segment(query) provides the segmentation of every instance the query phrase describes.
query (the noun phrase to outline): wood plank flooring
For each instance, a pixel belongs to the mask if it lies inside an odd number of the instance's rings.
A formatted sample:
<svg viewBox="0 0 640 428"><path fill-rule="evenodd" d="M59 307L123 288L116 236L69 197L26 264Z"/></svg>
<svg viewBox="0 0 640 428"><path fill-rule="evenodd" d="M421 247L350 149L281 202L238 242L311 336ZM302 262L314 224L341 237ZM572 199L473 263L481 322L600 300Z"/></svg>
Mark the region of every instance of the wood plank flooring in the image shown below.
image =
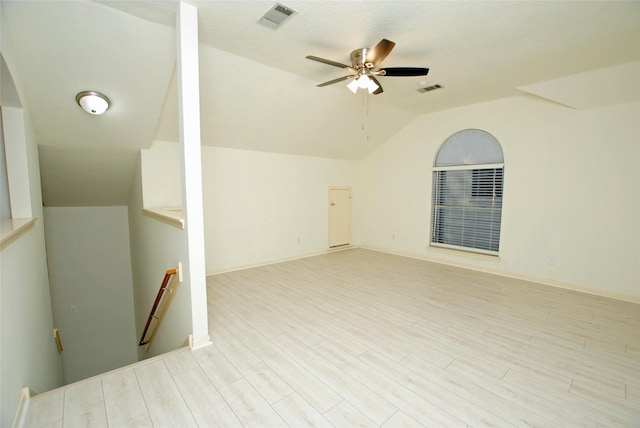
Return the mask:
<svg viewBox="0 0 640 428"><path fill-rule="evenodd" d="M356 249L208 277L209 328L214 345L195 351L183 349L32 398L29 408L26 427L132 426L179 427L442 427L529 426L552 427L640 427L640 305L362 249Z"/></svg>

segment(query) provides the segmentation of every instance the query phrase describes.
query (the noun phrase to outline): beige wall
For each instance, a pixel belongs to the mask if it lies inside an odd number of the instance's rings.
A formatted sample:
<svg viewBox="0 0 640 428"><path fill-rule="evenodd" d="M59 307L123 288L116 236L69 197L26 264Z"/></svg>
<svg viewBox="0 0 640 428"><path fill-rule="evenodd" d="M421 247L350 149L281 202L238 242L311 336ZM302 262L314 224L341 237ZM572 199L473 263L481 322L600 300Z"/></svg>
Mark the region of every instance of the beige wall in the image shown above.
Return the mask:
<svg viewBox="0 0 640 428"><path fill-rule="evenodd" d="M640 182L637 178L640 154L639 104L631 103L586 110L576 110L529 96L521 96L420 116L360 162L211 147L202 147L206 266L209 273L318 253L326 250L327 228L327 190L329 186L352 186L354 243L377 249L485 270L562 286L587 289L605 295L640 298L640 272L637 268L640 250ZM493 134L503 146L505 161L505 179L502 235L499 259L429 248L431 181L431 167L441 143L453 133L466 128L480 128ZM167 153L147 153L147 159L165 163L165 178L157 182L158 189L179 189L167 180ZM156 143L151 150L178 151L176 143Z"/></svg>
<svg viewBox="0 0 640 428"><path fill-rule="evenodd" d="M359 178L363 186L361 204L362 244L370 247L529 278L543 279L548 282L588 288L605 294L640 297L640 221L640 181L638 177L640 162L640 106L636 103L579 111L531 97L522 96L425 115L415 120L359 164ZM428 248L430 228L431 169L437 151L444 140L453 133L467 128L480 128L493 134L504 148L505 174L502 234L499 260L436 250Z"/></svg>
<svg viewBox="0 0 640 428"><path fill-rule="evenodd" d="M158 291L167 270L177 267L181 261L184 267L188 261L188 254L185 231L175 226L157 220L143 213L143 182L141 169L139 165L133 184L129 204L129 221L131 258L136 329L136 335L139 340ZM192 331L191 297L188 282L186 281L179 289L168 311L160 329L148 353L142 354L143 347L139 347L139 356L143 358L156 355L176 349L184 345Z"/></svg>
<svg viewBox="0 0 640 428"><path fill-rule="evenodd" d="M328 249L328 190L331 185L352 187L354 202L358 196L355 161L202 146L203 191L206 269L210 273L320 253ZM181 197L179 160L180 156L178 144L156 141L150 150L142 150L143 182L145 206L152 207L180 206ZM358 224L353 221L353 242L358 240ZM353 216L357 215L357 204L353 203Z"/></svg>
<svg viewBox="0 0 640 428"><path fill-rule="evenodd" d="M129 246L128 207L49 207L44 209L46 242L54 319L63 339L65 348L63 359L65 384L90 377L137 361L137 343L134 321L131 264Z"/></svg>
<svg viewBox="0 0 640 428"><path fill-rule="evenodd" d="M10 426L15 416L22 388L29 387L37 392L43 392L62 385L62 365L53 337L53 325L46 257L37 147L28 115L22 109L3 107L5 134L9 127L11 135L21 135L20 140L5 138L6 146L18 144L14 149L22 152L22 162L13 162L13 174L18 174L23 192L12 200L14 211L24 213L28 216L37 218L35 227L1 250L0 289L0 426ZM9 170L9 186L12 182L12 172ZM12 162L12 158L7 154L7 163Z"/></svg>
<svg viewBox="0 0 640 428"><path fill-rule="evenodd" d="M328 250L328 190L330 186L351 186L354 202L358 197L358 188L355 181L355 162L332 159L211 147L203 147L203 189L205 224L206 266L209 273L268 262L320 253ZM359 238L356 226L353 231L354 242Z"/></svg>
<svg viewBox="0 0 640 428"><path fill-rule="evenodd" d="M143 193L142 195L144 208L150 208L182 207L182 178L180 164L181 154L179 145L171 142L155 141L150 149L141 150L141 168Z"/></svg>

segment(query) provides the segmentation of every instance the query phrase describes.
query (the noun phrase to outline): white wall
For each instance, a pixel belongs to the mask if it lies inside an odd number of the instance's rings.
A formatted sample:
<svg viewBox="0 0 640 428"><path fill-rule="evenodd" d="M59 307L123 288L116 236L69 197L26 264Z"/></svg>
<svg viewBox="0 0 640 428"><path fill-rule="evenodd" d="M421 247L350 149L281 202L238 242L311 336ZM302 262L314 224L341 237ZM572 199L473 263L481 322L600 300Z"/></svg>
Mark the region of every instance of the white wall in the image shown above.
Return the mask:
<svg viewBox="0 0 640 428"><path fill-rule="evenodd" d="M182 203L182 181L180 163L180 146L176 143L159 141L155 141L150 149L141 150L141 169L143 188L143 206L147 208L152 208L181 207Z"/></svg>
<svg viewBox="0 0 640 428"><path fill-rule="evenodd" d="M69 383L111 370L137 361L137 344L134 320L132 276L129 247L129 235L127 207L48 207L44 209L46 242L54 319L64 344L63 362L65 383Z"/></svg>
<svg viewBox="0 0 640 428"><path fill-rule="evenodd" d="M203 146L203 189L205 224L206 265L209 273L318 253L326 250L327 228L327 190L329 186L354 186L354 243L378 249L491 271L563 286L589 289L605 295L640 298L640 273L635 267L640 256L640 191L636 174L640 157L640 130L637 119L640 107L635 103L578 111L533 97L521 96L425 115L412 122L366 158L358 162ZM431 181L431 169L436 153L443 141L453 133L466 128L479 128L492 133L502 145L505 155L505 181L501 249L499 258L483 257L429 248ZM178 152L178 146L170 143L156 143L151 151L161 150ZM161 162L168 153L149 155Z"/></svg>
<svg viewBox="0 0 640 428"><path fill-rule="evenodd" d="M362 244L370 247L529 278L543 279L551 283L588 288L609 295L640 297L640 221L640 181L638 177L640 162L640 106L636 103L579 111L531 97L516 97L425 115L416 119L382 146L363 160L359 166L359 178L364 184L361 201ZM431 169L436 153L445 139L455 132L469 128L478 128L494 134L504 149L505 173L502 234L499 260L459 254L429 248L431 197Z"/></svg>
<svg viewBox="0 0 640 428"><path fill-rule="evenodd" d="M5 154L4 135L2 128L2 122L0 119L0 220L11 219L11 212L9 191L7 173Z"/></svg>
<svg viewBox="0 0 640 428"><path fill-rule="evenodd" d="M143 214L143 195L142 169L139 164L134 181L129 204L129 221L131 257L133 280L136 335L139 341L148 316L166 271L177 267L180 261L185 267L188 262L187 242L184 229L162 222ZM179 289L170 307L155 339L148 353L142 354L143 347L139 347L139 357L145 358L173 350L185 345L189 335L192 331L192 320L189 283L184 283ZM179 149L177 143L174 148Z"/></svg>
<svg viewBox="0 0 640 428"><path fill-rule="evenodd" d="M356 162L343 160L202 146L202 157L206 269L210 273L319 253L328 249L328 190L330 186L352 186L353 204L353 218L357 215L358 187L356 183ZM145 205L151 207L180 206L179 146L173 143L155 142L151 149L142 151ZM353 221L353 243L358 242L358 224Z"/></svg>
<svg viewBox="0 0 640 428"><path fill-rule="evenodd" d="M22 135L21 141L5 138L6 146L17 144L21 147L12 147L22 152L24 162L20 171L9 171L9 183L11 187L12 174L19 173L19 180L27 183L25 192L12 200L12 204L19 204L24 206L15 206L17 212L29 212L30 216L38 218L34 228L18 239L1 250L0 259L0 426L10 426L15 416L22 388L28 387L37 392L43 392L62 385L62 367L53 336L53 327L46 257L37 149L32 126L22 109L3 107L4 127L13 135ZM12 164L12 158L7 154L7 163Z"/></svg>
<svg viewBox="0 0 640 428"><path fill-rule="evenodd" d="M355 162L341 160L210 147L203 147L203 189L205 225L206 260L207 272L213 272L323 252L328 249L328 190L330 186L353 186L353 206L357 205L358 191L355 181ZM358 232L354 230L354 241L358 240Z"/></svg>

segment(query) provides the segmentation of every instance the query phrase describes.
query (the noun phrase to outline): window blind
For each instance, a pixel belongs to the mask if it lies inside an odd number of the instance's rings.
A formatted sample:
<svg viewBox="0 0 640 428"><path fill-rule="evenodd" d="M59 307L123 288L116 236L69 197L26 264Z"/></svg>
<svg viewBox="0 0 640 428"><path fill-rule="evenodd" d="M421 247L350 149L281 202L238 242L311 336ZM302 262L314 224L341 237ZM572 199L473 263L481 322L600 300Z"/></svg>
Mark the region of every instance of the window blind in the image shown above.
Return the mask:
<svg viewBox="0 0 640 428"><path fill-rule="evenodd" d="M503 165L483 165L434 168L433 175L432 232L431 241L432 245L442 246L462 249L497 255L499 248L502 202Z"/></svg>

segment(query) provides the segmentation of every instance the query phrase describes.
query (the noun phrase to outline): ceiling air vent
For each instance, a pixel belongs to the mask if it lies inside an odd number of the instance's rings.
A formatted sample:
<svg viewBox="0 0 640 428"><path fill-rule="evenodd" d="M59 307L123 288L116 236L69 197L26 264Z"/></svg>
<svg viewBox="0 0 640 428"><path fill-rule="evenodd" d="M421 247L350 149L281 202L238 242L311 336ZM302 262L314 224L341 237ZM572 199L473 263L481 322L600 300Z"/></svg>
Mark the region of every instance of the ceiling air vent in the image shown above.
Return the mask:
<svg viewBox="0 0 640 428"><path fill-rule="evenodd" d="M442 86L438 84L434 84L429 86L423 87L417 89L417 92L422 93L424 93L428 92L442 88Z"/></svg>
<svg viewBox="0 0 640 428"><path fill-rule="evenodd" d="M282 25L285 20L295 13L295 10L278 3L276 3L273 7L268 10L257 22L272 29L277 29Z"/></svg>

